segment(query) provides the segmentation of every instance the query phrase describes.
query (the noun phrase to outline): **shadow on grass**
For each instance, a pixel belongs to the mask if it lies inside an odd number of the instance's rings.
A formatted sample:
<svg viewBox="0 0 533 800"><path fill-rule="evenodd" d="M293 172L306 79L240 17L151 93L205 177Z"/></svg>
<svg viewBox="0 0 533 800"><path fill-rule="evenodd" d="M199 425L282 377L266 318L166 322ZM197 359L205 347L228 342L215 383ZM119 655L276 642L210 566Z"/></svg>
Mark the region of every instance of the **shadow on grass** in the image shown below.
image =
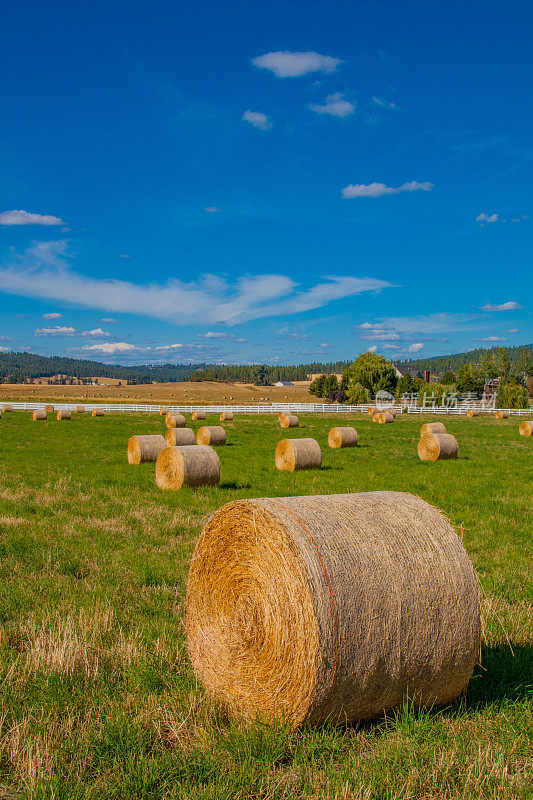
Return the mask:
<svg viewBox="0 0 533 800"><path fill-rule="evenodd" d="M477 667L471 680L464 701L467 708L478 708L504 701L518 701L533 696L533 647L529 645L511 647L507 644L490 647L484 647L482 651L481 665Z"/></svg>
<svg viewBox="0 0 533 800"><path fill-rule="evenodd" d="M237 483L235 480L230 482L226 482L219 484L218 488L225 490L229 490L250 489L252 484L246 483Z"/></svg>

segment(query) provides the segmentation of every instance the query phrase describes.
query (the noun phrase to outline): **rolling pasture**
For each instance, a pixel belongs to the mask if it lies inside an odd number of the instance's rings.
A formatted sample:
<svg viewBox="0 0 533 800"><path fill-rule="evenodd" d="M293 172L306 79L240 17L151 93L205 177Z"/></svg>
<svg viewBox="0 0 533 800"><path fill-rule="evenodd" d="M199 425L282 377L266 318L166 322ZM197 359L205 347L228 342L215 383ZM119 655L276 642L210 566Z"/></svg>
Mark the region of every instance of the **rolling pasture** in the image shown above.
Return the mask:
<svg viewBox="0 0 533 800"><path fill-rule="evenodd" d="M363 800L451 798L528 798L533 797L533 439L518 436L518 419L439 417L460 444L458 460L422 463L417 453L420 426L432 417L406 414L389 425L375 425L367 415L300 415L300 428L282 432L275 416L239 415L224 424L228 444L217 449L223 473L219 487L164 492L154 485L154 464L128 465L126 445L131 434L165 433L164 417L146 414L74 415L72 420L32 422L30 413L13 412L0 419L0 798L99 798L163 798ZM211 512L233 499L386 490L412 492L446 513L468 551L479 577L483 619L482 657L464 697L447 707L416 712L408 703L396 713L362 725L297 730L242 726L208 699L192 673L185 648L183 626L185 586L190 557L202 525ZM273 457L278 441L286 437L315 437L322 447L322 469L291 473L276 470ZM328 449L328 431L337 424L355 426L360 437L357 448ZM218 417L208 415L207 425L219 424ZM204 423L189 422L195 431Z"/></svg>

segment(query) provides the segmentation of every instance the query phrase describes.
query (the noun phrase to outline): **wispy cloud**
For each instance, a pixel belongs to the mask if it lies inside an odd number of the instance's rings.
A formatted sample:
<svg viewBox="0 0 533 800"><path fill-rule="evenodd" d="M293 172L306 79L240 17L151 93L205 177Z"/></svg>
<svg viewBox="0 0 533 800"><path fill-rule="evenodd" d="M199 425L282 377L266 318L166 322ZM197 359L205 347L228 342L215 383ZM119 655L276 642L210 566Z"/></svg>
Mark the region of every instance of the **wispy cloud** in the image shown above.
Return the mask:
<svg viewBox="0 0 533 800"><path fill-rule="evenodd" d="M485 223L493 223L498 221L499 215L498 213L493 213L489 215L483 212L478 214L476 218L476 222Z"/></svg>
<svg viewBox="0 0 533 800"><path fill-rule="evenodd" d="M155 347L155 350L177 350L183 348L183 345L180 343L173 343L175 344L166 345L162 345Z"/></svg>
<svg viewBox="0 0 533 800"><path fill-rule="evenodd" d="M219 207L213 206L207 206L209 207L204 207L204 212L209 213L219 213L223 210Z"/></svg>
<svg viewBox="0 0 533 800"><path fill-rule="evenodd" d="M118 322L116 319L109 317L105 317L100 319L101 322L109 324L118 324Z"/></svg>
<svg viewBox="0 0 533 800"><path fill-rule="evenodd" d="M495 335L492 336L476 338L473 338L472 341L481 342L505 342L508 340L504 337L500 337Z"/></svg>
<svg viewBox="0 0 533 800"><path fill-rule="evenodd" d="M294 77L299 77L309 73L318 72L333 73L342 62L342 60L310 51L305 52L285 51L273 51L252 59L252 63L257 67L272 72L277 78Z"/></svg>
<svg viewBox="0 0 533 800"><path fill-rule="evenodd" d="M408 347L408 351L412 353L420 352L424 347L424 345L425 344L417 342L419 343L413 343Z"/></svg>
<svg viewBox="0 0 533 800"><path fill-rule="evenodd" d="M132 351L139 350L140 348L134 345L124 342L107 342L105 343L100 343L92 345L87 345L82 348L85 351L90 351L107 354L111 354L124 353Z"/></svg>
<svg viewBox="0 0 533 800"><path fill-rule="evenodd" d="M311 288L301 288L289 277L277 274L240 277L231 283L215 275L205 275L197 281L186 283L178 279L171 279L165 284L140 285L125 280L93 278L75 273L70 269L65 242L46 242L33 246L24 255L14 257L11 265L0 269L0 287L3 292L29 297L46 298L110 312L127 313L168 320L178 325L223 323L234 324L260 318L297 314L322 307L334 301L368 292L378 292L393 285L389 282L369 277L341 276L330 275Z"/></svg>
<svg viewBox="0 0 533 800"><path fill-rule="evenodd" d="M35 329L34 334L36 336L67 336L72 335L76 333L76 329L74 327L66 326L55 326L51 327L47 327L39 328Z"/></svg>
<svg viewBox="0 0 533 800"><path fill-rule="evenodd" d="M44 319L50 320L54 319L58 319L62 317L62 314L58 312L53 312L51 313L47 313L43 314L41 318Z"/></svg>
<svg viewBox="0 0 533 800"><path fill-rule="evenodd" d="M313 111L319 114L324 114L336 117L342 118L353 115L355 112L355 104L345 99L342 93L339 92L328 95L324 105L309 104L309 108Z"/></svg>
<svg viewBox="0 0 533 800"><path fill-rule="evenodd" d="M272 123L270 119L266 114L249 110L246 110L243 114L241 119L251 124L252 126L264 131L272 129ZM212 206L211 208L212 212L214 209ZM215 209L218 211L221 209Z"/></svg>
<svg viewBox="0 0 533 800"><path fill-rule="evenodd" d="M376 105L382 108L385 108L393 110L398 110L398 105L393 102L386 100L386 99L374 96L371 101Z"/></svg>
<svg viewBox="0 0 533 800"><path fill-rule="evenodd" d="M345 198L368 197L378 198L387 195L399 194L404 192L425 191L431 191L435 184L428 182L409 181L398 187L389 187L382 183L376 182L367 185L363 184L350 184L342 189L342 196Z"/></svg>
<svg viewBox="0 0 533 800"><path fill-rule="evenodd" d="M205 333L199 333L198 336L199 338L210 339L220 339L229 340L233 342L240 343L248 342L245 338L237 337L231 334L226 332L214 331L208 331Z"/></svg>
<svg viewBox="0 0 533 800"><path fill-rule="evenodd" d="M0 225L7 226L21 226L26 225L51 226L66 225L61 219L52 215L43 215L36 213L31 213L24 210L7 210L0 213Z"/></svg>
<svg viewBox="0 0 533 800"><path fill-rule="evenodd" d="M487 311L507 311L518 310L523 307L515 301L508 301L501 304L494 304L488 303L481 307L482 310Z"/></svg>

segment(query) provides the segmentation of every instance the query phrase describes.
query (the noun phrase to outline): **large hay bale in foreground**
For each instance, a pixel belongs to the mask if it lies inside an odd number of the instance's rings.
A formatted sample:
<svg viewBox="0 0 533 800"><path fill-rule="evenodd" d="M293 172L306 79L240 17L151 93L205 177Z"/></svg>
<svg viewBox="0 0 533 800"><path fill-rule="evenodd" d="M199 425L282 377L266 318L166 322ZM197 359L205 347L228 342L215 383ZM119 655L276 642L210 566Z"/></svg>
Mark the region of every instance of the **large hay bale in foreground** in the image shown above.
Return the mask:
<svg viewBox="0 0 533 800"><path fill-rule="evenodd" d="M328 436L328 443L330 448L340 448L357 446L358 441L358 436L357 431L352 427L347 426L343 427L335 427L330 430Z"/></svg>
<svg viewBox="0 0 533 800"><path fill-rule="evenodd" d="M158 433L153 435L135 435L129 438L127 449L127 459L129 464L138 465L144 462L155 462L160 452L167 446L164 437Z"/></svg>
<svg viewBox="0 0 533 800"><path fill-rule="evenodd" d="M2 412L4 413L8 413L13 412L13 408L12 404L8 403L6 403L2 405Z"/></svg>
<svg viewBox="0 0 533 800"><path fill-rule="evenodd" d="M76 413L79 414L85 413L85 406L81 405L76 407Z"/></svg>
<svg viewBox="0 0 533 800"><path fill-rule="evenodd" d="M421 436L418 445L418 454L421 460L430 461L453 459L457 458L458 452L458 443L453 435L446 433L428 433Z"/></svg>
<svg viewBox="0 0 533 800"><path fill-rule="evenodd" d="M520 423L519 430L519 434L523 436L533 436L533 421L524 420Z"/></svg>
<svg viewBox="0 0 533 800"><path fill-rule="evenodd" d="M188 579L186 626L188 650L196 674L210 695L225 704L233 714L248 721L321 724L327 721L345 723L372 718L400 706L407 698L415 706L440 706L455 700L467 686L480 650L480 616L477 584L472 565L457 535L443 514L414 495L385 491L356 494L240 500L229 503L210 516L194 552Z"/></svg>
<svg viewBox="0 0 533 800"><path fill-rule="evenodd" d="M72 415L70 410L58 410L56 414L56 418L58 421L65 420L71 420Z"/></svg>
<svg viewBox="0 0 533 800"><path fill-rule="evenodd" d="M204 485L213 486L218 485L220 478L220 461L214 449L209 446L201 445L192 445L190 446L166 447L157 457L155 472L156 482L159 488L167 490L177 490L185 486L192 488L197 488Z"/></svg>
<svg viewBox="0 0 533 800"><path fill-rule="evenodd" d="M43 409L35 409L32 414L32 420L34 421L47 420L47 414L45 410Z"/></svg>
<svg viewBox="0 0 533 800"><path fill-rule="evenodd" d="M500 409L496 411L495 417L498 419L507 419L509 416L509 411L505 411Z"/></svg>
<svg viewBox="0 0 533 800"><path fill-rule="evenodd" d="M167 446L175 446L194 445L196 442L196 438L194 432L191 428L183 428L167 428L165 439Z"/></svg>
<svg viewBox="0 0 533 800"><path fill-rule="evenodd" d="M55 409L53 405L49 404L48 403L45 407L45 411L48 413L54 413Z"/></svg>
<svg viewBox="0 0 533 800"><path fill-rule="evenodd" d="M96 408L92 410L91 415L93 417L102 417L104 416L104 412L103 409L99 408Z"/></svg>
<svg viewBox="0 0 533 800"><path fill-rule="evenodd" d="M321 465L321 449L317 441L311 438L303 438L301 439L283 439L278 444L275 453L275 465L279 470L294 471L310 469L318 469Z"/></svg>
<svg viewBox="0 0 533 800"><path fill-rule="evenodd" d="M220 413L220 420L223 421L230 421L234 419L234 415L232 411L224 411Z"/></svg>
<svg viewBox="0 0 533 800"><path fill-rule="evenodd" d="M198 445L222 446L226 444L226 433L224 428L220 426L203 426L198 429L196 441Z"/></svg>
<svg viewBox="0 0 533 800"><path fill-rule="evenodd" d="M422 436L426 434L442 434L446 433L446 429L445 425L441 422L435 422L431 423L422 424L420 434Z"/></svg>
<svg viewBox="0 0 533 800"><path fill-rule="evenodd" d="M191 417L192 420L202 420L206 419L206 412L204 411L199 410L192 412Z"/></svg>
<svg viewBox="0 0 533 800"><path fill-rule="evenodd" d="M481 413L479 409L472 409L472 408L467 410L467 412L466 416L469 418L475 417L480 415L480 413Z"/></svg>
<svg viewBox="0 0 533 800"><path fill-rule="evenodd" d="M281 428L287 429L288 428L299 427L299 421L298 417L294 414L284 413L279 420Z"/></svg>
<svg viewBox="0 0 533 800"><path fill-rule="evenodd" d="M176 412L167 412L165 416L165 421L168 428L180 428L185 427L187 422L185 417L183 414Z"/></svg>

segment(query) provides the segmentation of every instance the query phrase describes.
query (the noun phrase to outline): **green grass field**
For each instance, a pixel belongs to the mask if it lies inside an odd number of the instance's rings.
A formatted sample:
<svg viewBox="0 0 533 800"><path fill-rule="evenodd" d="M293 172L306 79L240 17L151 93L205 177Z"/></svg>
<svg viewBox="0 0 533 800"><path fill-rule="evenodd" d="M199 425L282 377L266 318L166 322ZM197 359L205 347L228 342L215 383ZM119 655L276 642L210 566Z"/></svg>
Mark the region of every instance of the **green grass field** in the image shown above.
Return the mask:
<svg viewBox="0 0 533 800"><path fill-rule="evenodd" d="M533 798L533 440L518 436L518 420L448 418L443 421L459 443L459 460L429 464L417 459L417 440L424 416L406 416L389 425L376 425L363 415L342 418L359 430L358 448L332 451L327 446L327 430L341 421L335 415L300 416L300 429L282 433L274 417L242 416L225 425L229 445L218 449L223 469L219 488L165 493L154 486L154 464L127 465L126 442L133 433L164 432L164 418L149 415L77 416L70 422L32 422L30 413L14 412L0 419L0 671L0 798L92 798L187 798L240 799L323 798L334 799ZM190 556L206 515L230 500L247 497L354 492L385 489L413 492L447 513L477 568L481 586L484 625L482 658L465 696L448 708L415 713L408 705L396 713L362 726L297 731L241 727L206 698L188 663L183 634L184 592ZM285 437L316 437L324 449L322 470L292 474L275 471L273 459L276 442Z"/></svg>

